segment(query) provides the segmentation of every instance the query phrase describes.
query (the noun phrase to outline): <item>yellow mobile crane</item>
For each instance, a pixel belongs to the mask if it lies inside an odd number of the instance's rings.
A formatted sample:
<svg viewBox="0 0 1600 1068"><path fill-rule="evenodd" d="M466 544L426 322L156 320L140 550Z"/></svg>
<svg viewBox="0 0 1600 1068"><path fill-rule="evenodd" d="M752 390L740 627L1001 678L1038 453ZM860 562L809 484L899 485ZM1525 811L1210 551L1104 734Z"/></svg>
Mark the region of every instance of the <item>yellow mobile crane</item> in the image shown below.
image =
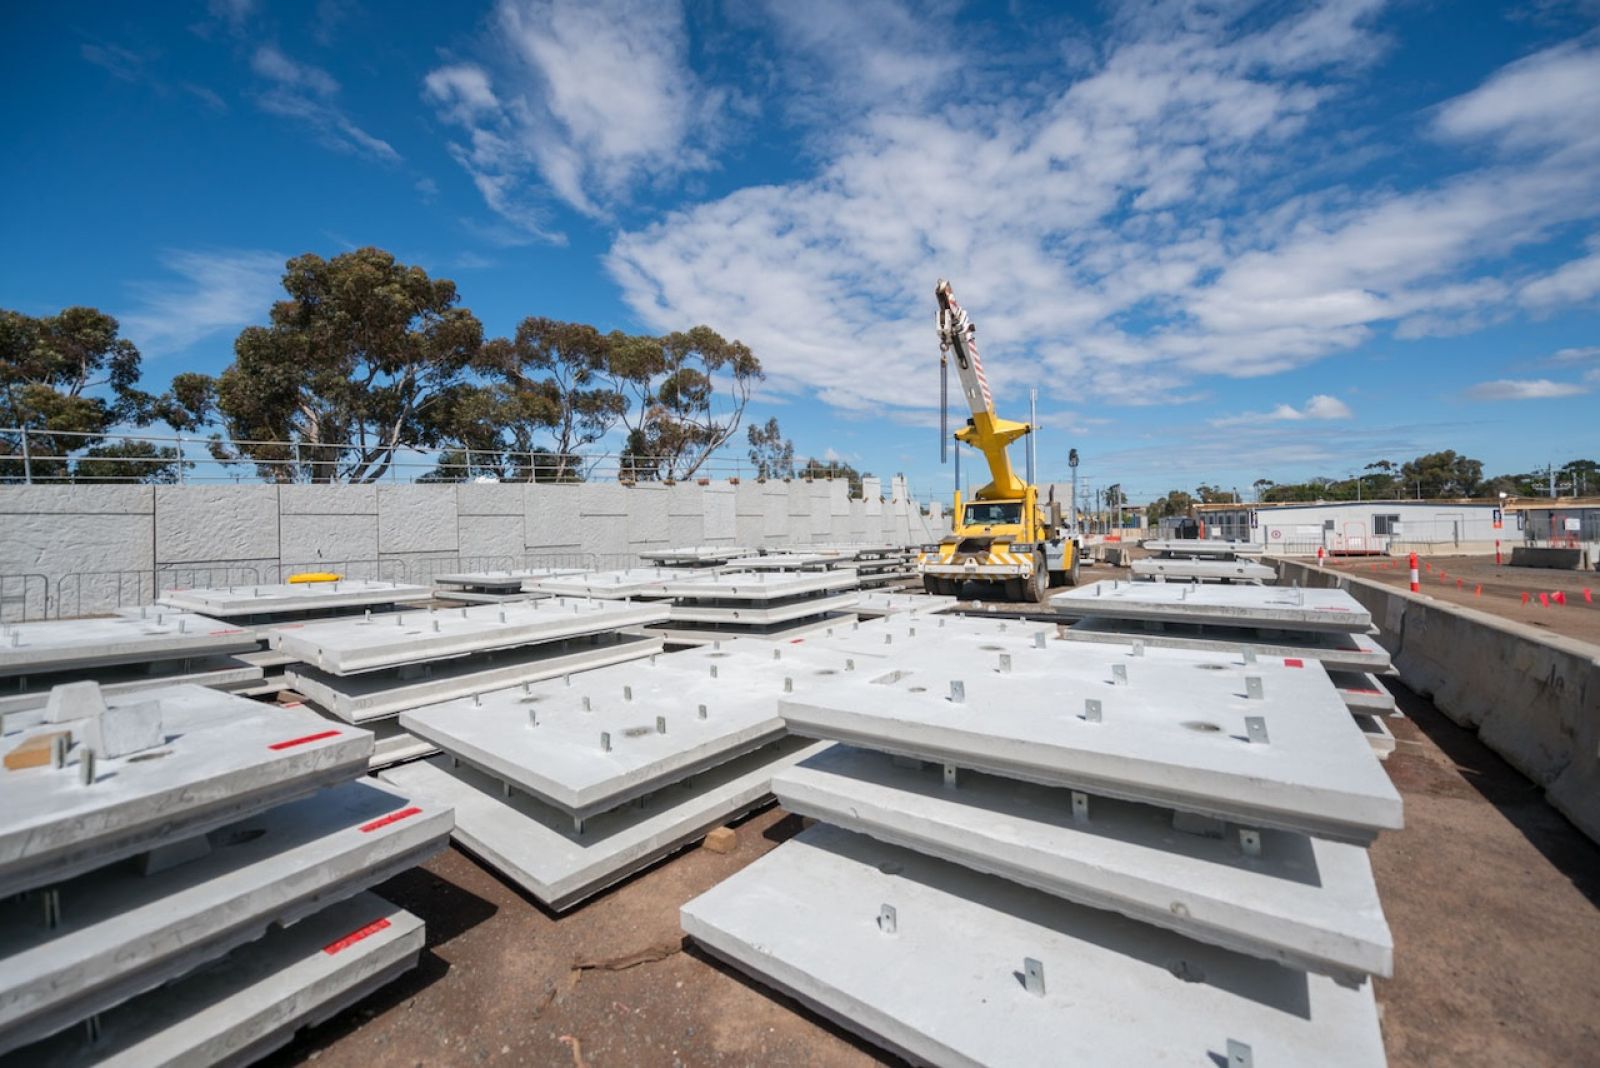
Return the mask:
<svg viewBox="0 0 1600 1068"><path fill-rule="evenodd" d="M1043 603L1052 577L1073 585L1078 581L1079 549L1075 514L1071 530L1063 522L1061 505L1052 499L1041 505L1036 486L1018 477L1008 458L1008 444L1034 431L1031 425L998 417L975 343L975 328L965 310L956 302L949 282L941 279L936 285L937 323L941 354L941 454L948 435L943 427L949 364L952 359L972 416L953 438L980 451L987 461L992 481L973 493L971 502L963 502L959 484L955 493L952 531L936 546L927 547L919 556L919 570L928 593L954 594L966 578L1004 582L1007 599Z"/></svg>

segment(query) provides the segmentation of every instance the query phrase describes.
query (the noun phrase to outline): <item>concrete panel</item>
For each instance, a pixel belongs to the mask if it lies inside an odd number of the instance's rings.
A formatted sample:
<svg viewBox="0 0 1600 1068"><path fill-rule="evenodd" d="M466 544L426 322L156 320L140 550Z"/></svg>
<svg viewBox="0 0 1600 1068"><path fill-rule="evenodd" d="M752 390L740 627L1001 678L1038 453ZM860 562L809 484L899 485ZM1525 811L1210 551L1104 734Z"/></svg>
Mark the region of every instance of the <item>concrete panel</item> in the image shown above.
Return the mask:
<svg viewBox="0 0 1600 1068"><path fill-rule="evenodd" d="M860 593L854 611L863 618L877 618L899 615L935 615L953 609L959 602L958 597L883 590Z"/></svg>
<svg viewBox="0 0 1600 1068"><path fill-rule="evenodd" d="M863 494L863 499L868 516L879 516L882 511L882 491L881 480L875 477L867 476L862 478Z"/></svg>
<svg viewBox="0 0 1600 1068"><path fill-rule="evenodd" d="M296 613L312 613L336 610L353 611L380 606L427 602L433 596L430 587L360 579L336 581L175 590L164 591L159 602L169 607L229 620Z"/></svg>
<svg viewBox="0 0 1600 1068"><path fill-rule="evenodd" d="M1372 759L1360 732L1320 666L1264 662L1245 664L1225 655L1150 648L1128 655L1101 647L1035 641L1015 628L986 640L958 633L956 623L940 628L939 617L918 627L915 639L890 642L892 660L785 695L780 708L792 731L1029 781L1179 809L1255 827L1272 827L1359 842L1402 825L1401 797ZM889 620L836 639L807 643L843 648L893 628ZM1267 739L1251 741L1250 718L1261 717Z"/></svg>
<svg viewBox="0 0 1600 1068"><path fill-rule="evenodd" d="M0 677L89 669L100 667L250 651L259 647L259 641L252 633L208 617L187 613L149 609L101 619L43 621L0 626Z"/></svg>
<svg viewBox="0 0 1600 1068"><path fill-rule="evenodd" d="M641 485L628 488L626 531L630 547L653 546L662 547L669 543L668 534L669 521L668 504L669 490L664 487L649 485Z"/></svg>
<svg viewBox="0 0 1600 1068"><path fill-rule="evenodd" d="M508 483L498 484L469 482L455 485L457 516L512 516L520 518L525 514L526 483Z"/></svg>
<svg viewBox="0 0 1600 1068"><path fill-rule="evenodd" d="M16 514L0 515L0 575L9 576L0 592L7 598L16 597L30 619L49 614L79 615L149 599L152 593L153 547L153 520L149 514L73 514L49 512L30 515ZM5 619L19 618L25 613L15 608L4 611ZM0 500L20 488L0 488ZM85 572L115 572L111 574L81 574Z"/></svg>
<svg viewBox="0 0 1600 1068"><path fill-rule="evenodd" d="M762 536L765 544L787 540L789 531L788 508L789 482L769 481L761 484L762 493L762 511L763 517Z"/></svg>
<svg viewBox="0 0 1600 1068"><path fill-rule="evenodd" d="M154 486L82 485L8 485L0 487L0 515L21 515L68 514L91 515L136 514L151 515L154 510ZM0 530L10 530L9 524L0 520Z"/></svg>
<svg viewBox="0 0 1600 1068"><path fill-rule="evenodd" d="M811 594L851 590L858 581L854 573L847 571L807 571L769 570L761 571L684 575L680 572L664 581L661 588L667 595L679 600L735 601L758 602L780 600Z"/></svg>
<svg viewBox="0 0 1600 1068"><path fill-rule="evenodd" d="M788 645L800 640L826 635L831 637L841 629L856 622L857 618L853 612L829 612L780 623L756 624L670 622L651 626L649 630L664 636L669 647L690 647L710 645L736 639L765 642L769 645Z"/></svg>
<svg viewBox="0 0 1600 1068"><path fill-rule="evenodd" d="M228 486L155 486L156 559L159 564L270 558L279 557L277 486L232 485Z"/></svg>
<svg viewBox="0 0 1600 1068"><path fill-rule="evenodd" d="M33 1068L63 1068L91 1063L110 1066L245 1064L256 1060L289 1041L300 1028L327 1019L415 966L425 942L423 921L368 892L329 907L290 928L275 930L210 967L120 1005L100 1017L98 1038L91 1041L82 1027L74 1027L17 1054Z"/></svg>
<svg viewBox="0 0 1600 1068"><path fill-rule="evenodd" d="M961 774L952 790L938 765L900 766L889 755L836 746L774 777L774 792L787 810L1097 908L1103 908L1225 948L1354 981L1392 973L1392 939L1382 911L1365 848L1278 831L1261 833L1259 856L1247 855L1241 848L1238 827L1217 828L1219 836L1175 832L1171 810L1092 797L1080 823L1070 792L974 773Z"/></svg>
<svg viewBox="0 0 1600 1068"><path fill-rule="evenodd" d="M468 767L451 768L448 758L394 768L379 776L407 791L451 805L456 810L456 842L551 908L562 911L612 885L739 814L766 803L773 774L827 746L798 739L784 739L716 766L688 781L668 785L638 803L600 814L587 822L582 832L575 831L570 815L517 791L504 797L500 781Z"/></svg>
<svg viewBox="0 0 1600 1068"><path fill-rule="evenodd" d="M830 513L835 519L848 517L850 509L850 485L847 479L832 479L827 482L829 497Z"/></svg>
<svg viewBox="0 0 1600 1068"><path fill-rule="evenodd" d="M1369 612L1342 590L1211 585L1199 586L1111 581L1068 590L1050 596L1050 607L1068 617L1186 622L1210 625L1267 627L1298 631L1365 632L1373 623Z"/></svg>
<svg viewBox="0 0 1600 1068"><path fill-rule="evenodd" d="M378 515L378 488L375 484L356 485L314 484L310 485L283 484L278 487L280 513L284 515L298 514L313 515Z"/></svg>
<svg viewBox="0 0 1600 1068"><path fill-rule="evenodd" d="M525 527L528 551L554 549L585 549L584 524L580 510L580 493L583 487L578 485L530 484L526 486L525 505Z"/></svg>
<svg viewBox="0 0 1600 1068"><path fill-rule="evenodd" d="M697 483L677 483L667 488L669 516L686 519L700 519L703 515L702 489ZM684 541L693 541L698 539L691 538Z"/></svg>
<svg viewBox="0 0 1600 1068"><path fill-rule="evenodd" d="M1116 645L1130 647L1135 641L1154 647L1218 651L1240 656L1249 650L1259 657L1296 658L1319 661L1328 670L1361 670L1386 672L1391 669L1390 654L1369 635L1328 632L1309 632L1302 634L1270 634L1254 628L1215 627L1195 625L1158 625L1165 629L1145 629L1139 623L1085 618L1059 630L1057 636L1064 640Z"/></svg>
<svg viewBox="0 0 1600 1068"><path fill-rule="evenodd" d="M777 661L770 646L729 641L720 649L692 651L575 675L569 679L537 684L527 692L509 691L482 695L481 704L470 701L442 704L401 715L402 726L472 766L578 818L602 812L767 743L785 732L775 704L785 685L801 688L844 668L845 656L806 649L781 649Z"/></svg>
<svg viewBox="0 0 1600 1068"><path fill-rule="evenodd" d="M834 615L853 608L857 602L857 595L854 591L836 594L807 594L785 599L759 600L731 600L720 602L697 599L679 601L671 606L670 623L675 627L685 623L708 623L729 625L765 627L826 614Z"/></svg>
<svg viewBox="0 0 1600 1068"><path fill-rule="evenodd" d="M523 515L519 512L515 515L476 515L459 517L459 556L464 560L505 558L509 563L519 560L526 551L526 534Z"/></svg>
<svg viewBox="0 0 1600 1068"><path fill-rule="evenodd" d="M709 543L722 542L731 542L737 537L736 512L736 487L724 482L712 484L703 488L703 528L704 540Z"/></svg>
<svg viewBox="0 0 1600 1068"><path fill-rule="evenodd" d="M290 570L323 563L334 564L352 561L374 561L378 555L377 516L366 514L288 514L280 517L281 557L283 564Z"/></svg>
<svg viewBox="0 0 1600 1068"><path fill-rule="evenodd" d="M660 598L666 596L662 588L665 582L676 577L671 568L631 568L618 570L594 572L541 579L531 584L536 591L556 596L608 599L613 600L640 597Z"/></svg>
<svg viewBox="0 0 1600 1068"><path fill-rule="evenodd" d="M263 669L232 656L210 656L97 668L89 672L77 671L27 676L25 688L19 692L8 685L4 696L0 698L0 716L7 717L7 731L14 731L43 720L40 712L48 701L53 688L64 683L84 680L88 674L106 697L184 683L192 683L233 693L248 689L264 680ZM19 715L29 711L36 713L30 718Z"/></svg>
<svg viewBox="0 0 1600 1068"><path fill-rule="evenodd" d="M1173 540L1147 540L1140 543L1143 548L1162 557L1181 559L1230 559L1242 556L1260 557L1264 547L1258 543L1229 541L1214 539L1177 539Z"/></svg>
<svg viewBox="0 0 1600 1068"><path fill-rule="evenodd" d="M266 637L273 648L326 672L343 675L572 638L663 621L668 617L667 605L596 600L582 601L555 597L500 605L394 612L360 618L333 619L271 629Z"/></svg>
<svg viewBox="0 0 1600 1068"><path fill-rule="evenodd" d="M1269 583L1276 579L1276 570L1254 562L1217 559L1175 559L1149 558L1134 560L1130 566L1131 573L1137 578L1168 580L1227 581L1261 583Z"/></svg>
<svg viewBox="0 0 1600 1068"><path fill-rule="evenodd" d="M1028 888L826 826L809 829L681 908L684 931L720 957L914 1062L947 1065L1112 1064L1230 1064L1229 1041L1246 1044L1257 1064L1383 1065L1384 1053L1371 983L1353 989L1109 913L1065 902ZM1039 962L1040 992L1026 989L1027 960ZM873 922L886 904L896 911L892 934Z"/></svg>
<svg viewBox="0 0 1600 1068"><path fill-rule="evenodd" d="M378 546L380 553L458 552L458 523L456 487L451 485L412 485L378 486Z"/></svg>
<svg viewBox="0 0 1600 1068"><path fill-rule="evenodd" d="M1329 676L1347 707L1356 712L1383 715L1395 713L1396 704L1393 696L1376 676L1367 673L1344 671L1330 671Z"/></svg>
<svg viewBox="0 0 1600 1068"><path fill-rule="evenodd" d="M158 700L169 741L160 760L137 754L130 758L95 761L95 782L83 785L80 753L75 750L66 768L41 767L0 776L0 810L8 815L0 830L0 897L61 880L169 842L199 834L361 773L372 750L371 735L352 728L332 728L309 712L275 707L193 685L181 685L107 699L107 705ZM44 727L7 734L7 748Z"/></svg>
<svg viewBox="0 0 1600 1068"><path fill-rule="evenodd" d="M49 930L36 922L37 901L16 897L0 907L0 956L8 962L0 978L0 1053L35 1041L188 972L266 933L272 925L286 926L429 859L446 847L454 823L450 807L366 781L349 783L214 831L209 854L148 875L128 866L91 872L54 887L63 904L61 925Z"/></svg>
<svg viewBox="0 0 1600 1068"><path fill-rule="evenodd" d="M625 519L628 515L630 492L628 487L613 483L587 483L579 486L579 498L580 514L586 518L605 518Z"/></svg>
<svg viewBox="0 0 1600 1068"><path fill-rule="evenodd" d="M813 481L804 483L808 500L810 541L815 542L827 541L831 535L831 506L829 485L828 481Z"/></svg>

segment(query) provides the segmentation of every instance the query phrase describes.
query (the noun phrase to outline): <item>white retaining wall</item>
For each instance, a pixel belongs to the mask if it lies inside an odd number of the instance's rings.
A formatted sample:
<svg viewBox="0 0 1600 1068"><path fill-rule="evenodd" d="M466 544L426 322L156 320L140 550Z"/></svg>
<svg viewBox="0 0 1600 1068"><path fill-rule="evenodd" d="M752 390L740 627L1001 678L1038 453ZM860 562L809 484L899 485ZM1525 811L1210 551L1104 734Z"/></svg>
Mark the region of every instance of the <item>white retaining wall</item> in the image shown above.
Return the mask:
<svg viewBox="0 0 1600 1068"><path fill-rule="evenodd" d="M151 600L159 587L276 582L289 571L330 569L357 577L423 581L443 571L549 564L612 567L632 565L642 551L689 545L915 544L938 539L948 524L937 505L925 517L897 478L883 500L878 479L868 479L869 500L851 500L844 480L621 485L481 484L154 486L0 486L0 621L89 613Z"/></svg>

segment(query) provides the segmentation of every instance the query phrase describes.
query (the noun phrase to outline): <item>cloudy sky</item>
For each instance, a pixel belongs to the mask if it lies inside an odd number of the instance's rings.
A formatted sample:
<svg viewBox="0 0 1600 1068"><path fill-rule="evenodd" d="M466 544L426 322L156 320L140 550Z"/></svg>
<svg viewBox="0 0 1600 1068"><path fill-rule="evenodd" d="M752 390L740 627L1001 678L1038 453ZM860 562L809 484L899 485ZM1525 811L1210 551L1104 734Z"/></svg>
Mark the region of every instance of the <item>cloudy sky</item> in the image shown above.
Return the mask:
<svg viewBox="0 0 1600 1068"><path fill-rule="evenodd" d="M952 478L938 463L933 283L947 276L974 317L1001 413L1025 419L1030 387L1038 390L1042 474L1064 478L1066 448L1077 446L1093 482L1121 481L1139 499L1180 487L1345 475L1373 460L1455 447L1499 473L1600 452L1600 4L1531 0L1503 5L1434 2L982 3L499 0L489 3L217 0L192 4L8 4L0 22L7 123L0 305L41 315L80 302L113 311L146 356L146 383L226 365L237 329L265 317L287 256L375 244L451 279L494 334L532 313L640 332L706 323L751 345L770 372L756 415L776 415L803 455L836 456L943 496Z"/></svg>

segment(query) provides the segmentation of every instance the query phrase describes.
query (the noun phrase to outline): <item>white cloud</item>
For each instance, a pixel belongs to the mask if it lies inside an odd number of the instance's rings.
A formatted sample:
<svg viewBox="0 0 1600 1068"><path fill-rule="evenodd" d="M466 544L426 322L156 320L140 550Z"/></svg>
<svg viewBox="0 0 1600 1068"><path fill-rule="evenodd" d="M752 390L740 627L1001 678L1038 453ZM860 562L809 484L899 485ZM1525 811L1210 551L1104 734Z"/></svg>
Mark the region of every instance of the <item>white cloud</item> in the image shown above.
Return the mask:
<svg viewBox="0 0 1600 1068"><path fill-rule="evenodd" d="M781 185L747 187L618 235L606 261L632 309L654 329L704 321L753 345L780 390L812 392L842 410L926 407L935 373L931 283L947 275L978 323L987 368L998 393L1035 383L1064 400L1079 394L1125 404L1197 400L1196 383L1209 376L1250 377L1279 373L1361 345L1387 326L1406 337L1462 333L1544 298L1570 300L1587 285L1587 266L1547 280L1506 277L1502 257L1600 214L1600 147L1580 124L1561 124L1527 147L1488 104L1505 90L1502 73L1427 120L1437 137L1518 150L1411 187L1298 187L1286 172L1326 151L1317 114L1384 45L1371 26L1374 2L1310 6L1275 23L1227 4L1203 10L1159 4L1140 7L1082 76L1057 69L1009 86L1006 102L941 98L914 75L885 77L869 85L879 105L862 112L840 99L841 125L822 141L816 175ZM847 58L898 43L892 15L873 30L874 3L855 7ZM1557 95L1567 79L1540 73L1591 54L1574 46L1529 57L1514 68ZM819 47L840 39L838 7L824 6ZM911 36L906 70L916 71L919 43ZM841 93L864 91L848 79Z"/></svg>
<svg viewBox="0 0 1600 1068"><path fill-rule="evenodd" d="M1600 112L1600 50L1593 47L1594 41L1573 41L1540 52L1503 68L1479 88L1440 107L1435 125L1443 136L1464 140L1491 140L1508 149L1593 144L1600 139L1600 126L1594 119Z"/></svg>
<svg viewBox="0 0 1600 1068"><path fill-rule="evenodd" d="M281 297L281 280L287 258L275 252L255 250L173 250L162 255L161 264L177 278L136 284L132 288L138 301L131 310L119 316L123 334L133 340L145 356L160 356L180 352L203 340L266 319L273 302Z"/></svg>
<svg viewBox="0 0 1600 1068"><path fill-rule="evenodd" d="M1600 293L1600 237L1589 240L1590 254L1570 261L1547 274L1524 284L1517 296L1522 304L1535 310L1548 310L1553 308L1590 302Z"/></svg>
<svg viewBox="0 0 1600 1068"><path fill-rule="evenodd" d="M1269 412L1261 413L1247 413L1210 420L1213 427L1252 425L1273 422L1300 421L1327 421L1352 419L1355 415L1346 403L1331 395L1319 394L1311 397L1302 408L1297 408L1289 404L1280 404Z"/></svg>
<svg viewBox="0 0 1600 1068"><path fill-rule="evenodd" d="M402 157L388 142L369 133L354 122L335 101L341 87L332 76L319 68L293 60L275 46L268 43L257 48L250 59L253 72L269 84L256 98L263 111L306 124L324 145L335 150L365 156L386 163L399 162Z"/></svg>
<svg viewBox="0 0 1600 1068"><path fill-rule="evenodd" d="M1585 346L1565 348L1557 351L1549 360L1553 363L1582 363L1600 359L1600 346Z"/></svg>
<svg viewBox="0 0 1600 1068"><path fill-rule="evenodd" d="M491 74L479 63L455 63L432 71L424 81L424 94L445 120L466 130L466 140L451 145L453 157L469 172L491 210L531 233L544 235L543 213L523 185L534 174L551 194L587 215L603 217L637 187L712 166L706 150L727 95L701 85L688 63L688 35L680 5L648 0L499 0L494 19L496 37L506 48Z"/></svg>
<svg viewBox="0 0 1600 1068"><path fill-rule="evenodd" d="M1547 379L1502 379L1480 383L1467 390L1467 396L1481 400L1521 400L1559 398L1589 393L1588 386L1576 383L1557 382Z"/></svg>

